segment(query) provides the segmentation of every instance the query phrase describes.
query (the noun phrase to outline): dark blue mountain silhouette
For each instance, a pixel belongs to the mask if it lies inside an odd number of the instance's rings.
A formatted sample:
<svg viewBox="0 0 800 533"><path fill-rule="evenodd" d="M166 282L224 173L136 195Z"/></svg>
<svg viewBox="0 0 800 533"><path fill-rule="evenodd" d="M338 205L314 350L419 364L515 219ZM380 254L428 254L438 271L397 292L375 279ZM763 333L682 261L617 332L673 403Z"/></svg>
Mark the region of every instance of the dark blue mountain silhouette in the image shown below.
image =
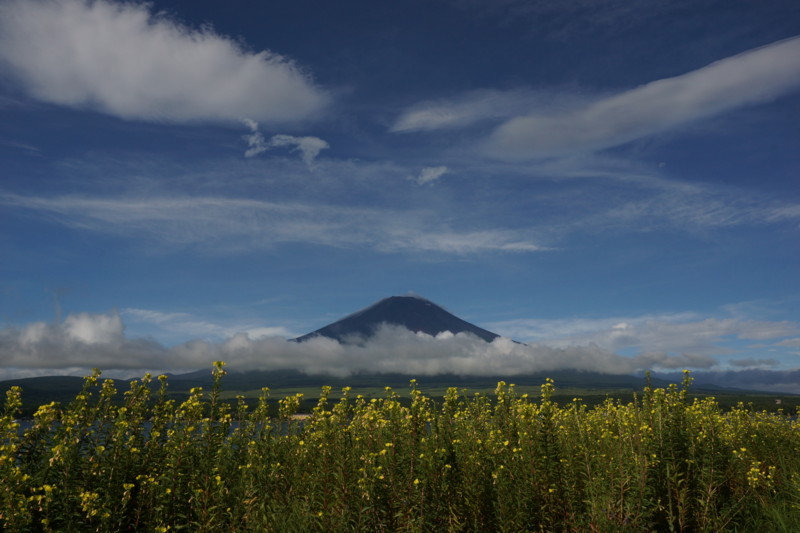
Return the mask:
<svg viewBox="0 0 800 533"><path fill-rule="evenodd" d="M358 338L367 339L372 336L380 325L385 324L402 326L413 332L422 332L433 336L446 331L455 334L465 332L470 333L488 342L500 336L494 333L476 326L457 317L427 299L415 296L393 296L381 300L366 308L308 334L299 337L293 340L300 342L319 336L331 338L344 343Z"/></svg>

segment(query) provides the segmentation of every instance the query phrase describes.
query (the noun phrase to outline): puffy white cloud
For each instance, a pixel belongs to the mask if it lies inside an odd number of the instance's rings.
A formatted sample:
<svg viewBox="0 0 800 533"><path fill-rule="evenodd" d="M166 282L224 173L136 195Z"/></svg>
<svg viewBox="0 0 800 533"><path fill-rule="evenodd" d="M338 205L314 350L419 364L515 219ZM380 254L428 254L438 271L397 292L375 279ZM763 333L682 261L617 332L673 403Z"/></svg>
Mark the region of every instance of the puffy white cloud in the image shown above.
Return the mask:
<svg viewBox="0 0 800 533"><path fill-rule="evenodd" d="M80 374L92 367L115 371L116 375L135 375L144 371L185 370L210 367L214 360L225 360L234 370L264 370L297 369L307 373L345 376L356 372L401 373L421 376L448 373L467 375L517 375L569 369L626 375L644 369L667 371L687 368L703 370L695 375L718 379L717 383L734 385L723 380L726 361L717 357L733 351L719 345L725 338L754 339L789 338L782 344L791 347L799 329L797 323L701 318L691 313L631 318L586 320L534 321L506 323L506 330L533 332L534 343L520 344L502 336L489 344L469 334L444 333L434 336L412 332L401 327L382 325L370 339L353 338L346 345L321 336L302 343L289 342L283 329L256 324L220 325L182 313L166 313L152 310L126 309L121 313L113 312L102 314L76 313L57 323L38 323L0 329L0 378L58 373ZM151 339L126 337L123 319L136 323L150 322L194 340L167 347ZM726 360L734 368L777 368L784 363L773 357L747 356ZM764 388L770 383L767 374L755 376L750 384L745 382L746 373L732 373L737 385ZM797 374L777 369L775 375L787 382L779 390L799 390Z"/></svg>
<svg viewBox="0 0 800 533"><path fill-rule="evenodd" d="M618 145L694 120L719 114L738 107L766 102L800 88L800 37L795 37L724 59L683 75L655 81L634 89L575 108L551 113L535 113L513 118L494 131L486 142L485 149L488 154L501 159L528 159L599 150Z"/></svg>
<svg viewBox="0 0 800 533"><path fill-rule="evenodd" d="M124 334L124 325L118 312L103 314L80 313L67 316L63 322L49 323L37 322L18 328L10 327L0 330L0 367L31 369L54 369L102 367L107 368L143 368L138 364L143 361L155 361L164 356L166 350L156 342L144 339L127 339Z"/></svg>
<svg viewBox="0 0 800 533"><path fill-rule="evenodd" d="M466 375L514 375L561 369L573 369L622 374L653 367L665 369L712 366L715 362L711 357L685 354L674 356L663 353L646 353L628 358L592 344L556 347L543 344L523 345L506 338L499 338L490 343L468 334L445 333L435 336L412 332L402 327L384 325L366 342L355 338L351 344L341 344L334 340L318 337L302 343L290 342L281 337L260 337L243 332L235 333L223 341L193 340L167 349L154 341L124 338L118 313L105 315L71 315L62 323L29 325L21 329L9 328L0 331L0 362L4 368L25 369L70 369L98 367L102 369L187 369L209 367L214 360L223 360L236 370L272 370L292 368L306 372L345 376L357 371L425 375L452 373Z"/></svg>
<svg viewBox="0 0 800 533"><path fill-rule="evenodd" d="M150 4L104 0L9 0L0 5L0 61L34 97L43 101L72 107L92 109L127 119L180 122L193 121L239 121L243 116L273 122L297 121L312 117L327 105L328 95L313 84L308 75L287 58L269 51L249 52L235 41L207 28L195 31L161 13L153 13Z"/></svg>
<svg viewBox="0 0 800 533"><path fill-rule="evenodd" d="M109 343L121 342L123 335L124 327L119 313L103 314L99 314L79 313L68 316L65 320L63 326L64 331L67 336L80 342L88 344Z"/></svg>
<svg viewBox="0 0 800 533"><path fill-rule="evenodd" d="M424 167L420 172L418 176L409 176L408 179L415 182L420 185L432 183L440 178L440 177L449 172L448 166L437 166L435 167Z"/></svg>

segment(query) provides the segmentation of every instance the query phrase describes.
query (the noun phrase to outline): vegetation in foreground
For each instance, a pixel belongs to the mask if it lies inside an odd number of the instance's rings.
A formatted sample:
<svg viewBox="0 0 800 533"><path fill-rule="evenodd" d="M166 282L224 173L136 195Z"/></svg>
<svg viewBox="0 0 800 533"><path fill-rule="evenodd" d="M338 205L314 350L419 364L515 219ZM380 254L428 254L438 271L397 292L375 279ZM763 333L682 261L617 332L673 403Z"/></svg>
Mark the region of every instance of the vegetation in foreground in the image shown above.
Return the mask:
<svg viewBox="0 0 800 533"><path fill-rule="evenodd" d="M548 379L537 399L517 394L514 386L500 382L492 396L450 389L439 405L411 384L411 403L404 406L390 388L382 398L352 397L346 387L337 401L329 400L330 388L324 387L317 406L306 420L292 418L301 400L300 394L279 399L277 412L270 412L267 388L253 407L242 396L234 406L219 399L224 364L215 363L211 391L195 388L183 403L168 398L166 377L160 376L160 390L151 392L150 375L132 383L119 403L113 380L99 381L99 371L87 378L82 392L65 409L54 403L41 406L24 432L14 418L22 402L19 388L9 389L0 428L0 527L5 531L567 531L800 531L800 431L795 417L738 406L724 413L713 398L687 400L688 373L682 387L650 388L627 404L612 399L590 409L579 400L561 406L553 402L554 384Z"/></svg>

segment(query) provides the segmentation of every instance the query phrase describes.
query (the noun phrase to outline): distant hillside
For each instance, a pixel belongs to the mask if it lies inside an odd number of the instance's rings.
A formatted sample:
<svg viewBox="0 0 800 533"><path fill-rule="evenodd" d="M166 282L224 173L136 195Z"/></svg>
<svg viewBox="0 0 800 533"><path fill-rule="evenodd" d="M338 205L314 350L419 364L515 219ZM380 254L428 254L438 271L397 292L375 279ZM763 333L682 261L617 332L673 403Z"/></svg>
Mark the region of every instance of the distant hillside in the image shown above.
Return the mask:
<svg viewBox="0 0 800 533"><path fill-rule="evenodd" d="M380 325L385 324L402 326L413 332L422 332L433 336L446 331L453 333L470 333L489 343L500 335L474 325L455 316L427 299L413 296L394 296L383 299L368 307L313 332L294 339L299 343L319 336L331 338L343 343L351 341L355 338L367 339L373 335Z"/></svg>

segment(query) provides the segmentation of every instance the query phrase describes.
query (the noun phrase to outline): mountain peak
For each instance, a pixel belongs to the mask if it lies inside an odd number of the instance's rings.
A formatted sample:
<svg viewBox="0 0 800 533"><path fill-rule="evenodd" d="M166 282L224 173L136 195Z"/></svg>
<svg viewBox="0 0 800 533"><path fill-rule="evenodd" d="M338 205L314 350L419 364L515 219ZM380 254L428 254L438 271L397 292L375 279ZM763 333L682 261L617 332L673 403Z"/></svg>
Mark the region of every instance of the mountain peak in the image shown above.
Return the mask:
<svg viewBox="0 0 800 533"><path fill-rule="evenodd" d="M301 342L319 336L331 338L344 342L353 337L370 338L382 324L402 326L416 333L421 332L433 336L446 331L456 334L465 332L473 334L487 342L491 342L499 335L462 320L431 301L418 295L407 295L405 296L393 296L382 299L372 305L324 327L294 340Z"/></svg>

